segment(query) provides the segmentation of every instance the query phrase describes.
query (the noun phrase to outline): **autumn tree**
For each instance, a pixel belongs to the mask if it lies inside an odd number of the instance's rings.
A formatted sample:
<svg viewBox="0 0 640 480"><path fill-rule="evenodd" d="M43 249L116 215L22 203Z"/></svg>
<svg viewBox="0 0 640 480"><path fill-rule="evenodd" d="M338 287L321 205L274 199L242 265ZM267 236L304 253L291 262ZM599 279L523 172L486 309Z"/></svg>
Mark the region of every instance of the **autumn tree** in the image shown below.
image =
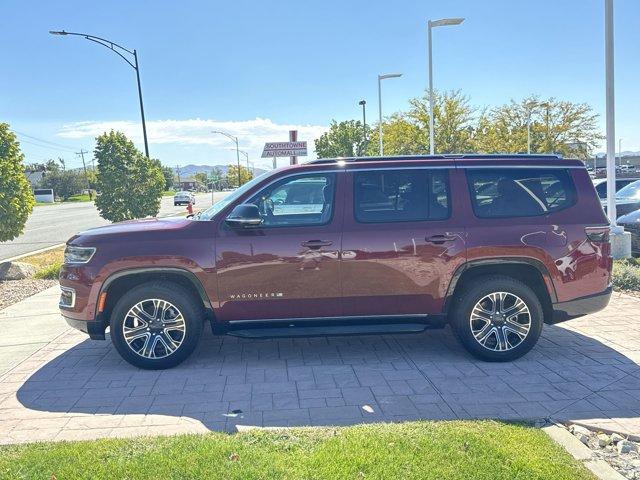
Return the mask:
<svg viewBox="0 0 640 480"><path fill-rule="evenodd" d="M584 159L590 157L603 138L597 124L597 116L588 104L557 100L553 98L543 100L536 96L531 96L519 102L513 100L509 103L484 112L480 117L475 138L476 150L485 153L527 153L527 125L530 124L531 153L556 153L568 157Z"/></svg>
<svg viewBox="0 0 640 480"><path fill-rule="evenodd" d="M357 120L348 120L339 122L332 120L329 130L314 140L316 153L319 158L354 157L364 154L367 142L363 130L363 124Z"/></svg>
<svg viewBox="0 0 640 480"><path fill-rule="evenodd" d="M157 215L160 207L160 202L165 185L165 181L160 162L154 159L150 159L143 155L123 133L112 131L96 138L95 157L98 163L97 187L101 194L96 200L95 204L103 218L115 222Z"/></svg>
<svg viewBox="0 0 640 480"><path fill-rule="evenodd" d="M0 123L0 242L11 240L22 233L26 222L35 204L35 200L29 183L25 174L23 163L24 156L21 152L19 144L14 133L9 129L9 125L5 123Z"/></svg>
<svg viewBox="0 0 640 480"><path fill-rule="evenodd" d="M227 171L225 178L227 183L230 188L234 188L238 187L238 167L240 172L240 185L246 183L253 178L252 171L242 166L239 167L236 165L229 165Z"/></svg>

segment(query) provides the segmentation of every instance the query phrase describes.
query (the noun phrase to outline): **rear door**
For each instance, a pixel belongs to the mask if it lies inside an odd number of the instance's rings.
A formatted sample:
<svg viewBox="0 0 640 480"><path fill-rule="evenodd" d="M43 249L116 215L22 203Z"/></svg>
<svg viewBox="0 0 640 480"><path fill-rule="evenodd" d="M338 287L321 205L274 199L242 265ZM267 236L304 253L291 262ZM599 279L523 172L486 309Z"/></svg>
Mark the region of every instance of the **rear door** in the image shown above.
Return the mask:
<svg viewBox="0 0 640 480"><path fill-rule="evenodd" d="M258 228L234 229L221 222L216 242L216 257L220 306L217 316L220 321L236 320L286 319L316 317L333 317L341 315L340 268L339 255L343 212L342 197L343 174L332 170L309 173L294 173L278 179L265 186L243 203L256 203L263 218L263 224Z"/></svg>
<svg viewBox="0 0 640 480"><path fill-rule="evenodd" d="M448 283L455 269L465 261L464 226L457 220L461 206L455 199L454 171L448 163L435 161L424 167L379 168L353 168L347 172L342 261L343 308L345 316L433 314L441 312Z"/></svg>

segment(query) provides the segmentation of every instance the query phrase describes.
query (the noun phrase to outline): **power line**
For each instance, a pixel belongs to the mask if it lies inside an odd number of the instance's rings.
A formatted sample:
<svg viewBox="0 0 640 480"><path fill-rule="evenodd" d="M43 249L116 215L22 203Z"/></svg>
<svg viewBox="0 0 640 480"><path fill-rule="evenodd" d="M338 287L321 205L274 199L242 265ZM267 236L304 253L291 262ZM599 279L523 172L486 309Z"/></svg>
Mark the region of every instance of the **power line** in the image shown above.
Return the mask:
<svg viewBox="0 0 640 480"><path fill-rule="evenodd" d="M39 142L71 150L75 150L75 148L69 146L46 140L30 135L14 130L13 131L13 132L21 136L23 136Z"/></svg>

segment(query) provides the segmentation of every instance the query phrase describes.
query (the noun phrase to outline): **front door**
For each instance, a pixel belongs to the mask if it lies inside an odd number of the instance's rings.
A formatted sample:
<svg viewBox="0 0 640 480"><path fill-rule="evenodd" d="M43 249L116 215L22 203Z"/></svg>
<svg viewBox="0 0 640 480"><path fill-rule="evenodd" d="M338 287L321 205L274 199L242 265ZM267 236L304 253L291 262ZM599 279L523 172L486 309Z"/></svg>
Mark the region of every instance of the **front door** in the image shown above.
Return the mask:
<svg viewBox="0 0 640 480"><path fill-rule="evenodd" d="M340 254L343 204L336 199L343 198L341 185L344 175L334 171L320 171L316 173L291 174L265 186L244 203L252 203L258 206L264 223L258 227L232 228L221 221L216 242L216 258L220 306L217 316L219 321L332 317L341 315L340 264Z"/></svg>
<svg viewBox="0 0 640 480"><path fill-rule="evenodd" d="M455 269L465 261L464 227L458 221L459 201L452 201L450 172L445 163L439 167L434 160L435 167L426 168L380 169L353 169L347 175L342 261L343 310L345 316L437 314L441 312L446 289Z"/></svg>

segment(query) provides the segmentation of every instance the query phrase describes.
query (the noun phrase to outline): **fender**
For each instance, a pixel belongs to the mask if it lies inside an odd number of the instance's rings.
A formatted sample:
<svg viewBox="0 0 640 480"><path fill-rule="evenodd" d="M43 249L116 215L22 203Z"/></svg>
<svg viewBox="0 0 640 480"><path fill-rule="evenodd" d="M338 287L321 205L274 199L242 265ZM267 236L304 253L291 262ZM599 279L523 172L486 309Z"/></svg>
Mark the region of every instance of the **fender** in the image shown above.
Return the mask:
<svg viewBox="0 0 640 480"><path fill-rule="evenodd" d="M184 269L173 267L144 267L142 268L136 268L120 270L112 274L105 280L101 286L99 294L106 292L111 284L116 280L124 277L149 273L160 274L165 273L176 274L185 277L196 289L203 303L204 308L210 311L214 311L209 298L205 290L200 281L194 273ZM97 319L98 312L97 311L98 305L96 305L96 310L95 314Z"/></svg>
<svg viewBox="0 0 640 480"><path fill-rule="evenodd" d="M502 258L479 259L466 262L458 267L454 273L448 287L443 308L443 313L447 313L450 307L457 284L463 273L475 267L493 265L528 265L534 267L541 275L546 286L552 304L557 302L557 296L554 284L548 270L542 261L533 258L525 257L506 257Z"/></svg>

